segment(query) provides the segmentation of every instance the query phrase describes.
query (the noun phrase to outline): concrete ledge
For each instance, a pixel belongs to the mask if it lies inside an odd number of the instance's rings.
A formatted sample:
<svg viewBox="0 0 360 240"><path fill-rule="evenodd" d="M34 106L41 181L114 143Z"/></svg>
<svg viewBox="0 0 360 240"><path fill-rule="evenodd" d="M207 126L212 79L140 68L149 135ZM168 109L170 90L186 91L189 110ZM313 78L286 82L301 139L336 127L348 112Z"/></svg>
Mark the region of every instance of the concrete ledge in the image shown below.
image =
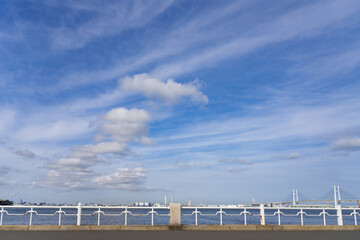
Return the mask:
<svg viewBox="0 0 360 240"><path fill-rule="evenodd" d="M332 225L328 226L318 225L306 225L302 226L298 225L280 225L282 226L274 225L226 225L197 225L199 226L191 225L174 226L162 225L153 226L147 225L132 225L128 226L120 225L103 225L99 226L95 225L86 225L82 226L72 225L64 225L60 226L56 225L35 225L31 226L25 225L4 225L0 227L0 231L360 231L360 226L349 225L343 226Z"/></svg>

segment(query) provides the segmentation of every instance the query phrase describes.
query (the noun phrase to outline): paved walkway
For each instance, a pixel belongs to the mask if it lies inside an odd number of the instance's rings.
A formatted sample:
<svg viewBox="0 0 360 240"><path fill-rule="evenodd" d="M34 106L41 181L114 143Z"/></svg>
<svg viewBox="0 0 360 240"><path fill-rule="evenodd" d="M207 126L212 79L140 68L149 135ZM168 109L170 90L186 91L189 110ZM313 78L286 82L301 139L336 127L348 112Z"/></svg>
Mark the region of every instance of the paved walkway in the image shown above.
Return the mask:
<svg viewBox="0 0 360 240"><path fill-rule="evenodd" d="M189 240L193 239L200 240L233 240L237 239L256 240L323 240L360 240L360 231L0 231L0 240L7 240L74 240L135 240Z"/></svg>

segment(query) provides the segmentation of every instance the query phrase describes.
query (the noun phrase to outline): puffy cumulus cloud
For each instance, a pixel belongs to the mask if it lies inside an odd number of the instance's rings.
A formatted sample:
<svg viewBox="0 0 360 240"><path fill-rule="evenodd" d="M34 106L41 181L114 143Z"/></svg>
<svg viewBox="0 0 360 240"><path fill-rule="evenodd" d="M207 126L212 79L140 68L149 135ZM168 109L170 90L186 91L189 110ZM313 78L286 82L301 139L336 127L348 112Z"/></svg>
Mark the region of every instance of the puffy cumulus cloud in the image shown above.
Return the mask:
<svg viewBox="0 0 360 240"><path fill-rule="evenodd" d="M147 138L148 132L148 128L147 124L151 119L150 115L144 110L140 109L135 109L115 108L108 112L103 118L103 122L100 128L100 133L96 136L96 140L99 141L110 139L117 142L124 143L133 141L138 142L147 141L149 140L142 140Z"/></svg>
<svg viewBox="0 0 360 240"><path fill-rule="evenodd" d="M23 149L21 150L15 151L15 155L16 154L22 157L27 158L35 158L36 154L31 151L27 149Z"/></svg>
<svg viewBox="0 0 360 240"><path fill-rule="evenodd" d="M61 187L67 190L86 190L94 188L88 184L91 179L91 178L88 172L78 171L63 171L51 170L47 172L44 183L42 184L45 186L57 187Z"/></svg>
<svg viewBox="0 0 360 240"><path fill-rule="evenodd" d="M181 99L186 97L190 98L193 102L198 103L208 103L208 97L202 93L199 89L199 85L198 81L183 84L175 82L173 79L169 79L165 82L163 82L144 73L145 74L138 74L131 77L126 77L120 81L120 88L125 91L132 93L138 93L143 95L149 98L155 98L165 100L167 104L173 104L177 103Z"/></svg>
<svg viewBox="0 0 360 240"><path fill-rule="evenodd" d="M150 190L150 188L141 186L144 182L146 178L145 170L140 167L138 167L132 170L128 168L122 168L116 169L116 170L113 174L109 175L99 176L92 181L104 187L113 189L132 190L130 191L139 190Z"/></svg>
<svg viewBox="0 0 360 240"><path fill-rule="evenodd" d="M143 144L148 144L152 141L148 136L148 129L147 122L151 120L150 116L146 111L139 109L114 108L103 116L98 130L99 132L95 139L100 142L94 144L90 144L73 147L72 151L67 157L48 163L44 166L48 171L44 179L44 185L62 187L69 190L78 190L95 188L97 183L108 188L117 188L127 190L146 190L148 189L140 186L145 180L145 171L141 168L136 168L132 170L125 168L117 170L114 174L103 176L93 170L96 165L103 163L112 163L102 157L111 154L119 158L129 154L128 144L132 142L137 142Z"/></svg>
<svg viewBox="0 0 360 240"><path fill-rule="evenodd" d="M352 138L343 138L336 141L332 144L332 148L335 150L353 151L355 151L360 150L360 138L354 137Z"/></svg>
<svg viewBox="0 0 360 240"><path fill-rule="evenodd" d="M44 167L49 170L43 180L43 185L47 186L51 186L62 187L69 190L84 190L94 188L88 185L93 177L97 175L90 167L92 163L79 158L63 158L53 162L49 163Z"/></svg>
<svg viewBox="0 0 360 240"><path fill-rule="evenodd" d="M240 159L236 158L225 158L218 160L219 163L228 164L252 164L253 162L249 160Z"/></svg>

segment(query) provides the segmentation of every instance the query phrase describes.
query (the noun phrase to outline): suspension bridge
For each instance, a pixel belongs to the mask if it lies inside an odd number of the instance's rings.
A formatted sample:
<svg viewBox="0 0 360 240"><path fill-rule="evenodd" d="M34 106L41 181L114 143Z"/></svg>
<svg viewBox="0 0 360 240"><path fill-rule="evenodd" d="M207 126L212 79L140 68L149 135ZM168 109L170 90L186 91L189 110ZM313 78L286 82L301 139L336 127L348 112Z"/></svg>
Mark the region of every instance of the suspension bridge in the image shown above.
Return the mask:
<svg viewBox="0 0 360 240"><path fill-rule="evenodd" d="M334 204L334 206L341 205L341 203L353 203L357 204L360 209L360 198L356 199L341 199L340 187L338 186L334 186L334 189L329 192L333 193L334 198L326 199L315 199L311 200L307 199L299 200L299 192L297 189L293 189L292 192L292 200L275 202L265 203L265 205L270 206L297 206L303 204L327 204L331 205ZM348 194L346 195L350 195L352 194Z"/></svg>

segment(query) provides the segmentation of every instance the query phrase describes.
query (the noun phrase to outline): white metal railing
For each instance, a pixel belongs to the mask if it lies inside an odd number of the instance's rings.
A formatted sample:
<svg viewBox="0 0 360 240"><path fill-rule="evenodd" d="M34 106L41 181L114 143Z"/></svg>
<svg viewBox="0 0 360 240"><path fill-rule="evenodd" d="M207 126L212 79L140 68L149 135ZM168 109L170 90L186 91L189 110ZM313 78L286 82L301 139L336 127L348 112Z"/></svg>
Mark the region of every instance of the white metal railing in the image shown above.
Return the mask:
<svg viewBox="0 0 360 240"><path fill-rule="evenodd" d="M343 225L343 217L353 217L354 225L358 225L357 221L357 217L360 217L360 208L341 208L340 204L336 208L326 207L265 207L263 204L258 207L182 207L182 209L193 210L191 213L183 213L182 216L195 216L195 225L198 225L198 216L213 216L211 217L219 216L219 224L223 226L223 216L243 216L244 225L247 225L247 216L256 216L260 217L260 224L265 226L265 216L277 216L277 224L281 226L281 216L288 217L296 217L300 216L300 221L301 225L304 225L304 216L309 217L323 217L323 225L327 225L326 216L331 217L337 217L337 225ZM295 212L294 214L284 213L286 210L291 210ZM232 210L239 210L239 213L228 213ZM214 213L206 213L206 211L213 210L211 211L218 210ZM272 211L272 213L266 213L266 209ZM352 212L348 214L344 214L343 211ZM312 214L309 212L319 212L321 213ZM251 210L259 212L257 213L252 213ZM337 214L330 214L331 211L335 212Z"/></svg>
<svg viewBox="0 0 360 240"><path fill-rule="evenodd" d="M15 206L1 206L0 215L0 225L3 225L3 218L5 214L9 216L24 216L29 215L29 224L27 225L32 225L33 219L33 215L40 216L56 216L58 213L58 225L60 226L62 222L62 216L75 216L77 221L77 225L81 225L83 216L93 216L97 215L97 225L101 225L101 215L105 216L109 216L116 217L124 216L124 225L128 225L128 215L137 217L142 216L147 216L151 215L151 225L154 225L154 215L159 216L169 216L169 213L159 213L155 210L161 209L162 210L168 210L170 207L140 207L118 206L84 206L80 203L76 206ZM33 209L59 209L52 213L40 213ZM9 213L8 209L31 209L23 213ZM102 210L106 209L124 209L118 213L106 213ZM141 210L150 210L144 213L134 213L131 211L132 209ZM90 213L83 213L83 209L94 209L94 212ZM65 210L73 209L77 210L77 213L70 213Z"/></svg>
<svg viewBox="0 0 360 240"><path fill-rule="evenodd" d="M195 216L195 225L198 225L198 217L214 217L219 216L219 224L223 226L223 216L235 216L242 217L244 221L244 225L248 225L248 216L252 216L259 217L261 226L266 224L266 217L277 217L277 224L282 225L281 221L282 217L300 217L300 224L304 226L304 217L322 217L323 225L327 225L327 217L337 217L337 225L343 225L343 217L353 217L353 224L358 226L357 217L360 217L360 208L342 208L339 204L336 208L332 207L267 207L261 205L258 207L190 207L183 206L182 209L191 213L183 213L182 216ZM150 224L154 226L154 216L170 216L169 206L161 207L140 207L118 206L85 206L79 204L76 206L0 206L0 225L3 225L4 215L11 216L29 216L29 220L28 225L32 225L34 215L39 216L54 216L58 215L58 225L62 225L62 216L71 216L76 217L76 225L82 225L82 216L97 216L97 225L101 225L101 216L118 217L124 216L124 225L128 225L128 216L138 217L151 215L151 220ZM11 213L10 209L25 209L26 213ZM39 209L54 209L54 213L40 213ZM118 212L105 212L110 209L122 210ZM95 210L87 214L82 210ZM158 213L166 209L166 213ZM293 213L286 213L289 209ZM235 209L238 213L233 213ZM143 213L138 212L142 209Z"/></svg>

